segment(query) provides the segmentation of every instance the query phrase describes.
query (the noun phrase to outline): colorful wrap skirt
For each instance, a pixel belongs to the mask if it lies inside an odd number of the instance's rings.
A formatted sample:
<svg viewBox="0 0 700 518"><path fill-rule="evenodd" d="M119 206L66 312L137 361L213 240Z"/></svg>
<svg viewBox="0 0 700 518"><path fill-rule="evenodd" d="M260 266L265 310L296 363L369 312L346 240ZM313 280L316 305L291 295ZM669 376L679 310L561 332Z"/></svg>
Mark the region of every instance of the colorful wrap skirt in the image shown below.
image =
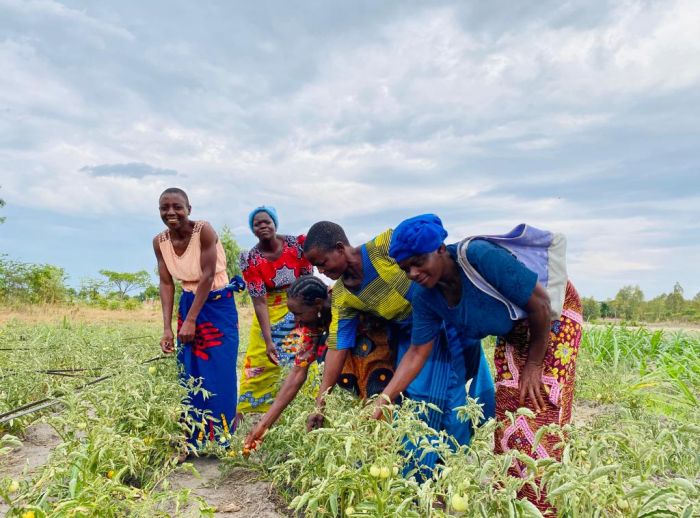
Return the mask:
<svg viewBox="0 0 700 518"><path fill-rule="evenodd" d="M503 425L496 431L495 448L498 454L514 448L534 458L549 458L560 459L562 451L554 446L560 442L556 434L544 434L533 454L532 448L536 434L540 427L552 424L565 425L571 421L577 356L582 334L582 310L579 294L569 281L566 287L566 293L561 317L551 323L548 346L543 365L542 383L547 394L546 408L537 414L528 397L524 405L535 413L534 419L519 415L512 424L505 412L516 412L519 407L519 375L525 364L529 350L529 328L527 319L517 322L513 330L506 337L498 337L495 350L496 384L496 417ZM543 511L549 509L544 490L538 500L530 485L525 487L520 496L526 497ZM516 476L525 476L526 468L518 462L510 471Z"/></svg>
<svg viewBox="0 0 700 518"><path fill-rule="evenodd" d="M418 375L408 387L405 392L410 399L434 404L439 410L428 409L423 418L431 428L437 431L445 431L457 444L466 445L470 443L473 433L472 423L463 421L458 418L456 408L466 405L468 395L483 405L484 421L495 416L495 398L493 381L480 340L471 340L465 343L461 340L457 331L451 326L447 325L435 340L431 354ZM439 460L436 453L422 454L416 444L406 444L407 450L416 452L416 457L422 457L419 468L420 472L419 478L426 479L431 476L431 471ZM403 342L399 350L399 358L403 357L410 344L410 335L408 342ZM466 388L466 383L471 380L468 394ZM415 466L409 465L409 470Z"/></svg>
<svg viewBox="0 0 700 518"><path fill-rule="evenodd" d="M337 382L338 386L352 393L363 400L382 392L393 377L397 347L392 343L391 322L365 313L360 313L354 348L350 350Z"/></svg>
<svg viewBox="0 0 700 518"><path fill-rule="evenodd" d="M281 373L281 368L270 361L266 352L266 346L257 317L254 316L250 332L250 338L243 367L243 374L240 389L240 396L238 400L238 410L239 414L248 413L264 413L269 409L279 388ZM295 327L294 316L288 311L286 291L271 291L266 294L266 299L273 340L281 364L286 364L293 361L294 355L284 349L285 338Z"/></svg>
<svg viewBox="0 0 700 518"><path fill-rule="evenodd" d="M221 289L210 292L196 320L195 337L194 342L185 344L178 342L177 357L180 369L180 381L185 387L190 385L192 378L201 380L201 388L211 394L206 398L196 390L191 391L187 399L188 409L188 419L194 426L188 440L198 450L206 440L213 441L223 434L225 444L236 416L237 387L236 366L239 342L237 310L233 293L239 291L234 283ZM195 298L194 293L184 290L179 300L178 319L178 332Z"/></svg>

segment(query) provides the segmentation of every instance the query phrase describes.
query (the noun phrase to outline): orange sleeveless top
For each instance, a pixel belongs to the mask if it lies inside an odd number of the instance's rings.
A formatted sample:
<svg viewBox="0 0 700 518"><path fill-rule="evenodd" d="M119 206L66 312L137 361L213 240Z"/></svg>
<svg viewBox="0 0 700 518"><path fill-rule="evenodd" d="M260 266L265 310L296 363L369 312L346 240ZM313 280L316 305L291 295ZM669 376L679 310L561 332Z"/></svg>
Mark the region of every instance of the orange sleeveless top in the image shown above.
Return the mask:
<svg viewBox="0 0 700 518"><path fill-rule="evenodd" d="M185 251L182 255L177 255L171 242L169 230L165 230L158 235L159 248L169 273L176 279L181 281L184 291L195 292L202 274L201 265L201 230L206 221L196 221L191 238ZM215 290L225 287L229 282L226 270L226 257L221 241L217 239L216 246L217 255L214 281L211 289Z"/></svg>

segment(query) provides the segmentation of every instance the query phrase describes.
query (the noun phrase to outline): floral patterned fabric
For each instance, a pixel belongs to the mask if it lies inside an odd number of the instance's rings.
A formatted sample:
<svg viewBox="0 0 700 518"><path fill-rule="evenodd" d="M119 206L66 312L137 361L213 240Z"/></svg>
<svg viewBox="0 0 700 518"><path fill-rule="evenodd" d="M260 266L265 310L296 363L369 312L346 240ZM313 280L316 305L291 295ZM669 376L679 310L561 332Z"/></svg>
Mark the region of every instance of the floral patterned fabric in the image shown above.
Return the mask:
<svg viewBox="0 0 700 518"><path fill-rule="evenodd" d="M251 297L258 297L265 296L268 291L285 290L299 277L313 273L313 268L303 255L303 246L305 239L304 235L297 236L277 236L283 239L283 248L279 258L273 261L265 258L256 244L248 253L242 253L240 262L241 270Z"/></svg>
<svg viewBox="0 0 700 518"><path fill-rule="evenodd" d="M317 329L313 329L309 327L295 327L285 338L281 344L281 350L279 353L280 362L284 365L293 363L295 366L306 367L315 361L321 362L325 359L327 333Z"/></svg>
<svg viewBox="0 0 700 518"><path fill-rule="evenodd" d="M503 425L496 431L496 451L500 453L514 448L535 458L549 458L560 459L562 451L554 446L560 442L558 436L551 434L544 434L533 454L532 447L538 428L554 423L563 426L571 421L577 355L582 333L582 310L579 296L573 285L567 282L563 313L560 319L552 321L548 348L545 356L542 380L547 396L547 407L532 418L521 415L512 424L505 412L515 412L519 407L519 375L525 364L529 350L529 327L527 319L518 321L511 332L504 336L498 337L495 350L496 384L496 417ZM527 486L520 496L526 497L542 510L551 510L545 501L546 493L542 491L539 501L531 487ZM514 476L525 475L525 467L519 463L510 470ZM535 412L529 397L524 404Z"/></svg>
<svg viewBox="0 0 700 518"><path fill-rule="evenodd" d="M254 316L251 326L249 342L244 361L243 373L240 388L240 393L238 409L239 414L258 412L264 413L268 410L278 390L281 372L281 367L271 362L267 356L265 342L258 319ZM295 326L294 315L288 311L286 291L272 291L265 296L271 327L272 340L279 354L283 340Z"/></svg>

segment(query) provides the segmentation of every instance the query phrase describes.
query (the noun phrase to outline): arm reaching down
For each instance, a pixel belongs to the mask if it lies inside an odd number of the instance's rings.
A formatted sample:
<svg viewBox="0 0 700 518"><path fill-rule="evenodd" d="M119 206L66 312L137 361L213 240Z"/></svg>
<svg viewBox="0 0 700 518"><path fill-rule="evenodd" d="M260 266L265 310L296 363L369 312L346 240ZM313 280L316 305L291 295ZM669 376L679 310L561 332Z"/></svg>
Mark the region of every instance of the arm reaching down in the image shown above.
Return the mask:
<svg viewBox="0 0 700 518"><path fill-rule="evenodd" d="M276 395L271 407L247 436L244 443L246 447L252 449L256 446L256 442L261 441L264 434L277 420L285 409L294 399L307 378L308 370L308 366L304 367L295 365L292 369L282 385L278 394Z"/></svg>

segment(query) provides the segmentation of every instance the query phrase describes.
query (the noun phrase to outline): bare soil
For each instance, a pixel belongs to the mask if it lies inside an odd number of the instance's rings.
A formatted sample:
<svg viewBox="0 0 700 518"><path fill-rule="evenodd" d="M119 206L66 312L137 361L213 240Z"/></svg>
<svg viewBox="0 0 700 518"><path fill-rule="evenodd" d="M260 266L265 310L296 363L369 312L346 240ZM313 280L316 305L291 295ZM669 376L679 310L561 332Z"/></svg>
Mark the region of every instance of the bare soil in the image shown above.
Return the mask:
<svg viewBox="0 0 700 518"><path fill-rule="evenodd" d="M581 426L591 424L599 417L607 414L611 414L615 412L617 406L610 404L604 404L592 403L588 401L579 401L575 400L572 412L572 425Z"/></svg>
<svg viewBox="0 0 700 518"><path fill-rule="evenodd" d="M213 516L231 518L281 518L287 516L284 503L269 483L259 479L259 475L255 471L239 468L225 475L220 471L218 458L197 458L191 461L199 476L185 469L175 472L169 479L172 489L191 488L192 493L202 498L216 510Z"/></svg>
<svg viewBox="0 0 700 518"><path fill-rule="evenodd" d="M22 441L23 443L21 447L17 448L9 454L0 458L0 473L16 479L26 471L28 475L32 474L45 463L53 449L60 444L61 440L52 427L44 423L36 423L26 428L26 433ZM0 514L6 513L9 509L4 502L0 502Z"/></svg>

